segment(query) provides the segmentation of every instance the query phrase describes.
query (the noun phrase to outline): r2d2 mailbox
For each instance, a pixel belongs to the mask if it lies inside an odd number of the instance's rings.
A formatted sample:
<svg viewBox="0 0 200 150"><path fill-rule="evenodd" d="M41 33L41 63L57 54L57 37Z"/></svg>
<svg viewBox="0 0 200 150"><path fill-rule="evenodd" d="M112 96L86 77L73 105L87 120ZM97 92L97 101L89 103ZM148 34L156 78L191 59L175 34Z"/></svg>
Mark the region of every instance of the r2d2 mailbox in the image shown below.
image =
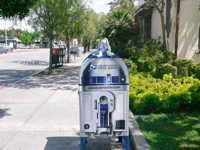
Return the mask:
<svg viewBox="0 0 200 150"><path fill-rule="evenodd" d="M124 149L129 150L129 126L128 128L129 120L129 78L128 71L127 67L121 58L114 54L110 51L110 47L108 41L104 37L99 43L97 51L89 55L84 61L80 69L79 76L79 89L80 111L80 129L81 145L80 143L81 150L85 150L87 139L87 137L102 136L118 136L124 144Z"/></svg>

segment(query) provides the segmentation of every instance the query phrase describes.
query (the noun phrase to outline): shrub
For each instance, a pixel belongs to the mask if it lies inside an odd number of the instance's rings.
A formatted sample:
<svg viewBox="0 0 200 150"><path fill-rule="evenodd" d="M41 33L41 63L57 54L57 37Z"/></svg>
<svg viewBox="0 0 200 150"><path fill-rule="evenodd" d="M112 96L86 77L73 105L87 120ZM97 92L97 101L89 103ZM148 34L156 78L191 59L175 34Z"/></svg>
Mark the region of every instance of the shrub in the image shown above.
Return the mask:
<svg viewBox="0 0 200 150"><path fill-rule="evenodd" d="M173 65L177 66L179 68L184 67L188 67L193 65L194 63L194 61L190 59L184 58L179 58L175 60L174 59Z"/></svg>
<svg viewBox="0 0 200 150"><path fill-rule="evenodd" d="M144 58L139 58L137 64L138 67L138 71L148 72L153 70L154 69L156 65L154 60L150 57L146 57Z"/></svg>
<svg viewBox="0 0 200 150"><path fill-rule="evenodd" d="M160 64L165 63L169 61L171 62L174 58L174 54L170 52L164 51L162 43L161 44L158 40L150 39L151 40L147 40L142 46L143 47L135 47L127 48L126 50L129 56L129 60L130 59L135 63L137 64L137 70L140 72L151 72L155 71L157 65ZM174 76L177 73L173 73ZM161 76L163 76L162 74Z"/></svg>
<svg viewBox="0 0 200 150"><path fill-rule="evenodd" d="M165 51L163 53L164 56L163 63L172 63L173 62L175 58L175 54L171 52Z"/></svg>
<svg viewBox="0 0 200 150"><path fill-rule="evenodd" d="M124 50L128 47L127 46L126 44L122 44L120 45L116 45L118 46L113 45L111 46L112 50L112 52L119 56L119 57L124 58L129 58L129 56L126 50Z"/></svg>
<svg viewBox="0 0 200 150"><path fill-rule="evenodd" d="M136 64L131 61L133 60L127 59L124 58L123 60L127 66L129 70L133 71L134 72L138 71L137 70L137 65Z"/></svg>
<svg viewBox="0 0 200 150"><path fill-rule="evenodd" d="M179 67L177 71L177 74L178 78L184 77L188 77L188 68L186 67Z"/></svg>
<svg viewBox="0 0 200 150"><path fill-rule="evenodd" d="M176 92L172 94L162 101L162 106L163 108L161 110L166 113L180 112L184 112L188 111L190 102L191 101L191 97L188 93L180 92Z"/></svg>
<svg viewBox="0 0 200 150"><path fill-rule="evenodd" d="M150 93L152 94L147 94L143 97L143 101L142 101L137 105L135 105L134 110L136 113L141 114L145 114L156 113L158 112L159 104L160 106L159 96L154 93Z"/></svg>
<svg viewBox="0 0 200 150"><path fill-rule="evenodd" d="M200 110L200 82L199 80L192 77L186 77L179 79L174 79L171 74L165 74L163 78L163 80L159 79L152 78L149 74L142 73L139 73L135 74L130 74L130 107L133 112L137 114L163 113L181 112L197 110L197 111Z"/></svg>
<svg viewBox="0 0 200 150"><path fill-rule="evenodd" d="M174 78L177 76L177 68L176 67L171 65L171 64L166 63L164 64L159 65L156 67L156 71L154 76L157 78L158 78L162 79L165 73L166 74L170 74L171 73Z"/></svg>
<svg viewBox="0 0 200 150"><path fill-rule="evenodd" d="M193 84L194 85L190 87L189 92L191 92L191 104L190 108L191 110L195 110L199 111L200 109L200 82L197 82Z"/></svg>
<svg viewBox="0 0 200 150"><path fill-rule="evenodd" d="M139 48L135 47L130 47L132 48L127 48L126 50L129 56L129 60L130 59L135 63L136 63L138 59L141 55L141 52Z"/></svg>
<svg viewBox="0 0 200 150"><path fill-rule="evenodd" d="M199 63L195 66L195 70L194 68L195 71L194 74L196 78L200 79L200 64Z"/></svg>
<svg viewBox="0 0 200 150"><path fill-rule="evenodd" d="M194 65L194 61L190 59L184 58L178 58L180 59L176 59L172 64L177 67L177 74L179 78L183 77L187 77L188 75L192 75L192 66Z"/></svg>

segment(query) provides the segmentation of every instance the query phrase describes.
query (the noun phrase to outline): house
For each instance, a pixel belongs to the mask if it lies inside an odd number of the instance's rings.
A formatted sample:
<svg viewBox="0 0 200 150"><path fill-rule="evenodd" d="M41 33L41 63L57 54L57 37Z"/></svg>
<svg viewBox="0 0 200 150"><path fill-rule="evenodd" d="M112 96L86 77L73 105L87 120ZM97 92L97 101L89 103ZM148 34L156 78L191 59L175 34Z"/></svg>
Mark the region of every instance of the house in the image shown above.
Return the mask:
<svg viewBox="0 0 200 150"><path fill-rule="evenodd" d="M177 51L177 58L186 58L194 60L196 62L200 62L200 0L165 0L164 15L164 19L165 23L168 42L169 50L174 53ZM162 37L162 32L161 19L159 14L157 10L151 5L147 5L144 0L138 0L138 4L139 10L135 16L135 43L143 42L147 38L151 38L156 39L160 37L162 43L163 40ZM143 6L142 8L141 10L141 6Z"/></svg>

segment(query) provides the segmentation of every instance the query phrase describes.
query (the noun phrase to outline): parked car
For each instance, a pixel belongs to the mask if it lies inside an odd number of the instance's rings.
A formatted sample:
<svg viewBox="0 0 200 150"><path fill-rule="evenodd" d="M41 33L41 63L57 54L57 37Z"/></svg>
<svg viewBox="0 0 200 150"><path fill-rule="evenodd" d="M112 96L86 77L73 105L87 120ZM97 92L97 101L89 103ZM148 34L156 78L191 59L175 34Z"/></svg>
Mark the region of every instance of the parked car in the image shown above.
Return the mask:
<svg viewBox="0 0 200 150"><path fill-rule="evenodd" d="M66 45L62 44L64 45L58 45L59 48L66 48Z"/></svg>
<svg viewBox="0 0 200 150"><path fill-rule="evenodd" d="M13 50L13 48L9 46L5 46L8 50L8 51L12 52Z"/></svg>
<svg viewBox="0 0 200 150"><path fill-rule="evenodd" d="M4 47L6 46L1 46L0 49L0 53L7 53L8 52L8 48Z"/></svg>
<svg viewBox="0 0 200 150"><path fill-rule="evenodd" d="M25 45L18 48L23 49L29 49L31 47L29 46L25 46Z"/></svg>
<svg viewBox="0 0 200 150"><path fill-rule="evenodd" d="M70 49L70 53L76 53L78 49L78 47L71 47Z"/></svg>

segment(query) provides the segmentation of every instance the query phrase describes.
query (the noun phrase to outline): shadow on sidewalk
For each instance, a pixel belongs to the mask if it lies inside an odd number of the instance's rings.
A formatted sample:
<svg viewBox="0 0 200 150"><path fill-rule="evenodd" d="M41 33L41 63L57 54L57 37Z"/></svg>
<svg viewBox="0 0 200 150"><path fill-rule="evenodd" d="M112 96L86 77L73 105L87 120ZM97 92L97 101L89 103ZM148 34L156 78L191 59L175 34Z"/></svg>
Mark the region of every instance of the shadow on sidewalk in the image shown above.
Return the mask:
<svg viewBox="0 0 200 150"><path fill-rule="evenodd" d="M70 150L80 150L80 137L47 137L47 143L44 149L45 150L65 150L63 149ZM97 137L93 138L88 138L88 141L86 145L86 149L89 150L110 150L114 149L121 150L123 149L123 145L117 141L119 139L116 137Z"/></svg>
<svg viewBox="0 0 200 150"><path fill-rule="evenodd" d="M27 77L37 72L35 71L37 70L11 70L4 69L0 70L0 87L7 86L10 84L14 83L25 77Z"/></svg>
<svg viewBox="0 0 200 150"><path fill-rule="evenodd" d="M3 118L5 116L10 116L12 114L8 114L7 111L11 110L9 109L0 109L0 118Z"/></svg>
<svg viewBox="0 0 200 150"><path fill-rule="evenodd" d="M78 137L47 137L47 141L48 140L44 149L45 150L79 150L80 138Z"/></svg>
<svg viewBox="0 0 200 150"><path fill-rule="evenodd" d="M58 75L47 75L37 74L31 77L19 82L16 84L11 87L22 89L41 88L50 88L56 90L58 89L63 90L67 90L76 91L78 87L78 75L80 67L78 66L63 66L61 67L53 70L60 72Z"/></svg>

